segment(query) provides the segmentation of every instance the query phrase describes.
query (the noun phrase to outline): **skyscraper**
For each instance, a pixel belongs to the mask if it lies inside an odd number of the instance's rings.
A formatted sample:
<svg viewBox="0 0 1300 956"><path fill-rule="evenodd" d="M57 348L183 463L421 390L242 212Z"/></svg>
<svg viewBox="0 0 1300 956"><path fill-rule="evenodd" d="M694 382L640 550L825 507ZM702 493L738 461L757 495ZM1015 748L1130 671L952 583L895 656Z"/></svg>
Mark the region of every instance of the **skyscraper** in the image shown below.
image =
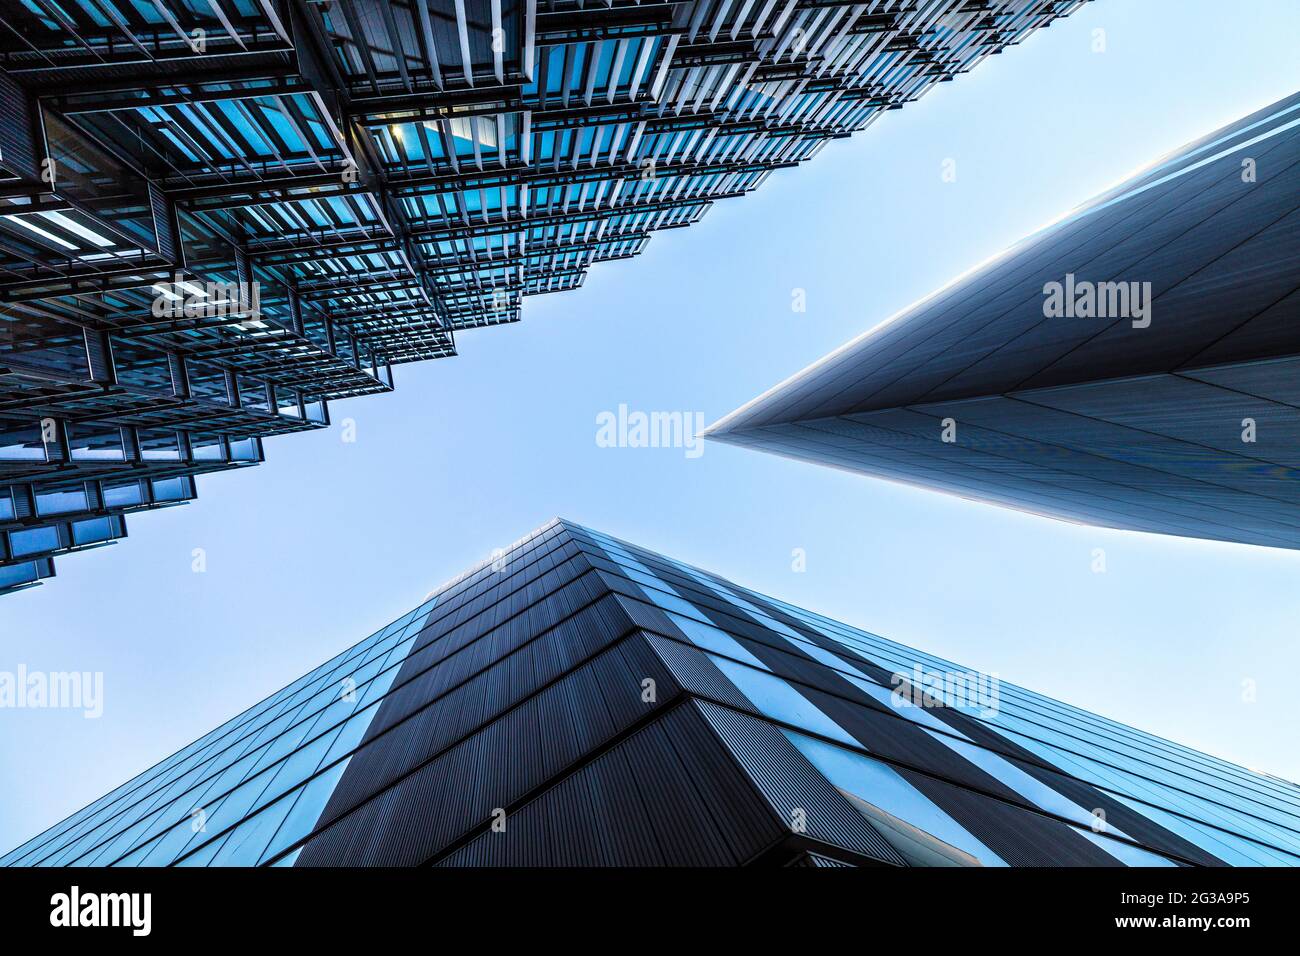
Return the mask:
<svg viewBox="0 0 1300 956"><path fill-rule="evenodd" d="M1300 122L1300 93L1194 141L873 329L721 420L708 433L720 440L1063 519L1110 527L1288 548L1300 545Z"/></svg>
<svg viewBox="0 0 1300 956"><path fill-rule="evenodd" d="M4 857L6 865L878 865L1294 865L1300 862L1300 788L932 657L569 522L555 520L430 595L421 606Z"/></svg>
<svg viewBox="0 0 1300 956"><path fill-rule="evenodd" d="M655 231L696 223L715 201L752 192L771 172L809 159L830 139L848 136L1080 6L1083 0L843 4L801 0L582 3L578 0L332 0L331 4L283 0L130 3L125 0L4 0L0 10L0 269L0 594L53 574L52 556L120 538L127 513L192 499L196 474L258 463L262 437L328 425L328 402L391 390L393 365L454 355L457 331L517 321L522 296L577 288L592 263L635 256Z"/></svg>

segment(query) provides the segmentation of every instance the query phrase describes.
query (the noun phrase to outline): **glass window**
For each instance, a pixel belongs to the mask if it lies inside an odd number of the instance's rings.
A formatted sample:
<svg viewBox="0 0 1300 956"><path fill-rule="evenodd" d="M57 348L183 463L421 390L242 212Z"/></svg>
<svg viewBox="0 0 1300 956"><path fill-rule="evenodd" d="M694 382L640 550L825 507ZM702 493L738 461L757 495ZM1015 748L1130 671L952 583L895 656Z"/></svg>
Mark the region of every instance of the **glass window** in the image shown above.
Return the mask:
<svg viewBox="0 0 1300 956"><path fill-rule="evenodd" d="M46 371L77 379L90 379L89 363L83 331L78 326L51 318L13 312L11 309L0 324L0 365L12 364Z"/></svg>
<svg viewBox="0 0 1300 956"><path fill-rule="evenodd" d="M110 540L121 535L121 519L117 517L106 516L74 522L72 526L73 542L77 545L85 545Z"/></svg>
<svg viewBox="0 0 1300 956"><path fill-rule="evenodd" d="M148 461L162 460L167 461L179 461L181 457L180 441L176 432L171 430L155 429L137 429L137 435L142 459Z"/></svg>
<svg viewBox="0 0 1300 956"><path fill-rule="evenodd" d="M117 426L77 423L68 425L68 438L71 451L71 456L74 461L125 461L125 453L121 430Z"/></svg>
<svg viewBox="0 0 1300 956"><path fill-rule="evenodd" d="M11 553L16 557L24 556L58 549L61 545L60 537L57 526L47 526L42 527L10 531L9 536Z"/></svg>
<svg viewBox="0 0 1300 956"><path fill-rule="evenodd" d="M853 798L853 804L906 860L913 865L981 866L1006 866L1002 860L888 765L859 753L788 731L783 732L809 761L843 793Z"/></svg>
<svg viewBox="0 0 1300 956"><path fill-rule="evenodd" d="M104 223L135 242L156 251L158 246L147 179L102 149L75 127L52 112L43 116L49 156L58 163L60 194L89 210L94 210L99 222L85 219L96 236ZM115 236L97 241L89 240L87 248L101 249L120 245Z"/></svg>
<svg viewBox="0 0 1300 956"><path fill-rule="evenodd" d="M124 481L103 482L102 493L105 505L112 508L118 508L141 504L143 499L140 483L137 479Z"/></svg>
<svg viewBox="0 0 1300 956"><path fill-rule="evenodd" d="M1110 839L1080 827L1077 831L1084 837L1127 866L1134 867L1174 867L1178 865L1172 860L1159 854L1120 840Z"/></svg>
<svg viewBox="0 0 1300 956"><path fill-rule="evenodd" d="M152 485L154 499L159 502L182 500L186 500L193 497L189 479L185 477L176 477L172 478L153 480Z"/></svg>
<svg viewBox="0 0 1300 956"><path fill-rule="evenodd" d="M47 461L46 444L43 440L41 427L36 425L25 427L0 427L0 461Z"/></svg>
<svg viewBox="0 0 1300 956"><path fill-rule="evenodd" d="M697 646L706 651L737 659L761 670L769 671L771 669L729 634L713 626L679 614L666 612L675 625Z"/></svg>
<svg viewBox="0 0 1300 956"><path fill-rule="evenodd" d="M190 435L191 456L194 461L223 461L227 458L224 442L220 435L203 435L195 433Z"/></svg>
<svg viewBox="0 0 1300 956"><path fill-rule="evenodd" d="M116 376L119 384L130 388L170 395L174 393L168 353L137 340L126 339L114 336L111 340Z"/></svg>
<svg viewBox="0 0 1300 956"><path fill-rule="evenodd" d="M270 404L266 386L263 382L258 379L240 374L238 378L240 401L242 407L260 411L270 412Z"/></svg>
<svg viewBox="0 0 1300 956"><path fill-rule="evenodd" d="M280 386L275 388L278 414L295 418L302 418L302 413L299 404L299 397L296 390Z"/></svg>
<svg viewBox="0 0 1300 956"><path fill-rule="evenodd" d="M39 490L35 495L37 514L43 516L61 514L87 510L88 504L84 485L77 485L60 489Z"/></svg>
<svg viewBox="0 0 1300 956"><path fill-rule="evenodd" d="M950 738L943 734L931 733L934 738L989 774L1039 808L1086 826L1091 826L1094 820L1093 814L1003 758L973 743ZM1114 827L1108 827L1108 831L1123 836L1128 836Z"/></svg>
<svg viewBox="0 0 1300 956"><path fill-rule="evenodd" d="M215 841L219 847L214 854L197 853L191 858L187 858L185 863L191 865L228 866L253 866L293 806L293 796L280 800L244 821L223 840Z"/></svg>
<svg viewBox="0 0 1300 956"><path fill-rule="evenodd" d="M308 834L315 825L349 762L349 758L340 762L309 782L300 792L296 800L291 796L285 799L293 802L292 808L258 862L264 862L290 845Z"/></svg>
<svg viewBox="0 0 1300 956"><path fill-rule="evenodd" d="M759 712L774 719L856 746L861 746L855 739L790 684L772 674L710 654L709 657L755 706Z"/></svg>
<svg viewBox="0 0 1300 956"><path fill-rule="evenodd" d="M235 461L260 461L258 440L254 438L234 439L229 442L230 452L230 460Z"/></svg>
<svg viewBox="0 0 1300 956"><path fill-rule="evenodd" d="M1292 862L1281 856L1275 855L1257 844L1217 829L1205 827L1177 815L1147 804L1137 802L1116 794L1115 798L1144 816L1207 851L1232 866L1278 865Z"/></svg>
<svg viewBox="0 0 1300 956"><path fill-rule="evenodd" d="M0 566L0 588L11 587L18 584L23 584L39 580L38 562L27 562L22 564Z"/></svg>
<svg viewBox="0 0 1300 956"><path fill-rule="evenodd" d="M194 397L229 405L230 399L225 368L212 366L187 358L186 366L190 392Z"/></svg>

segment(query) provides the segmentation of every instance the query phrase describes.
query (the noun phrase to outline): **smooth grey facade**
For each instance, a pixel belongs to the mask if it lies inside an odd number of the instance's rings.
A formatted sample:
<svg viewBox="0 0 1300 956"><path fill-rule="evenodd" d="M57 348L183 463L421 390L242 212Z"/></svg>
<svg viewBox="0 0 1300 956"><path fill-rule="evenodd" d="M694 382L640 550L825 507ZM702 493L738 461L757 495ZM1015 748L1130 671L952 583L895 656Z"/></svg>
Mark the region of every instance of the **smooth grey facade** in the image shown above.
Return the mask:
<svg viewBox="0 0 1300 956"><path fill-rule="evenodd" d="M4 857L3 865L437 866L1199 866L1300 864L1300 788L888 641L571 522L555 520L435 592L421 606Z"/></svg>
<svg viewBox="0 0 1300 956"><path fill-rule="evenodd" d="M719 440L1045 515L1094 525L1286 548L1300 548L1300 100L1299 93L1193 142L813 365L717 423L707 433Z"/></svg>

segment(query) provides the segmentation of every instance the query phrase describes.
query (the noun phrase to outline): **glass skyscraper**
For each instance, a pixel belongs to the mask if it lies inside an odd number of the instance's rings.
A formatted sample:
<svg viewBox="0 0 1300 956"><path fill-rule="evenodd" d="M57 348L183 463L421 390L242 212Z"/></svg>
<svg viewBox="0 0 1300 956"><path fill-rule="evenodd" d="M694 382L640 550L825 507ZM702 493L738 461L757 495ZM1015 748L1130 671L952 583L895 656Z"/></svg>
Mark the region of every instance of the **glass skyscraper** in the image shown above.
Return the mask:
<svg viewBox="0 0 1300 956"><path fill-rule="evenodd" d="M635 257L657 231L695 224L719 200L744 196L778 170L810 160L830 139L847 137L1078 8L1084 0L843 4L821 0L644 0L453 0L290 2L286 0L13 0L0 6L0 294L0 595L52 576L54 556L110 542L126 533L126 515L195 498L193 475L259 463L263 438L328 425L330 402L392 390L392 366L454 355L458 331L517 321L523 297L578 288L592 264Z"/></svg>
<svg viewBox="0 0 1300 956"><path fill-rule="evenodd" d="M676 865L1145 866L1294 865L1300 862L1300 788L916 651L567 521L555 520L430 595L421 606L2 858L6 865L441 865Z"/></svg>
<svg viewBox="0 0 1300 956"><path fill-rule="evenodd" d="M718 440L1040 514L1093 525L1285 548L1300 546L1300 96L1295 94L1185 146L866 333L723 419L707 433Z"/></svg>

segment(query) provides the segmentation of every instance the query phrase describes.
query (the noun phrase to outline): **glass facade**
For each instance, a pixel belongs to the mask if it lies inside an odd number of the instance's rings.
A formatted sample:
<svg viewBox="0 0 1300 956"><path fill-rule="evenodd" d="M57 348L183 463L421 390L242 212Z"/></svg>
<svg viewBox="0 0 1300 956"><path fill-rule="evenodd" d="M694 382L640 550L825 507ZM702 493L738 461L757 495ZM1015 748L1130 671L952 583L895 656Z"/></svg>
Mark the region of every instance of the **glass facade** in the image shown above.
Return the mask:
<svg viewBox="0 0 1300 956"><path fill-rule="evenodd" d="M421 606L1 859L7 865L730 865L817 860L918 866L1288 866L1300 863L1300 788L889 641L570 522L555 520L435 592Z"/></svg>
<svg viewBox="0 0 1300 956"><path fill-rule="evenodd" d="M11 854L6 864L79 865L258 864L308 834L403 661L436 601L432 599L112 792L31 843L33 854ZM244 820L228 834L225 828Z"/></svg>
<svg viewBox="0 0 1300 956"><path fill-rule="evenodd" d="M578 288L592 265L640 254L656 231L693 225L717 201L746 195L775 171L811 159L829 140L850 135L1077 9L1084 0L1009 0L995 5L962 3L843 5L820 0L647 2L564 0L423 0L405 5L358 0L295 4L230 0L67 0L53 16L48 4L11 3L0 14L1 173L8 203L0 228L0 435L40 426L74 434L85 422L109 426L121 441L74 444L56 464L57 440L0 442L0 483L21 482L18 498L40 492L50 475L99 482L106 472L188 476L252 463L221 447L327 425L329 402L392 390L394 365L453 356L457 331L518 321L523 297ZM39 520L26 511L0 520L0 542ZM31 563L0 546L0 567ZM159 429L189 435L189 445L156 439Z"/></svg>
<svg viewBox="0 0 1300 956"><path fill-rule="evenodd" d="M1295 321L1300 275L1294 232L1300 215L1300 94L1295 94L1184 147L868 332L714 425L709 434L720 440L1067 520L1108 527L1300 549L1300 325Z"/></svg>

